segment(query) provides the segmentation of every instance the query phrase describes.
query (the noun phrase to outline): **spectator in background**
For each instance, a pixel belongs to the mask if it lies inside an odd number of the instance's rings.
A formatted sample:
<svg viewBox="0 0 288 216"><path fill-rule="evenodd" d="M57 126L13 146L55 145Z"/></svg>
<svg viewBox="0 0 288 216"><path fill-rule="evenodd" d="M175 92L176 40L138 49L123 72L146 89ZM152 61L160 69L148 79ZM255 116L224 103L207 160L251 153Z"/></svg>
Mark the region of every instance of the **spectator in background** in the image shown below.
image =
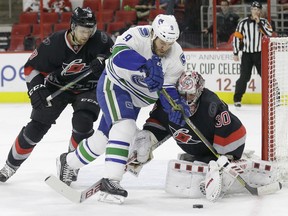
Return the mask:
<svg viewBox="0 0 288 216"><path fill-rule="evenodd" d="M184 5L185 10L184 13L184 23L180 26L180 30L187 30L189 31L198 32L198 34L201 30L201 16L200 11L202 4L202 0L185 0Z"/></svg>
<svg viewBox="0 0 288 216"><path fill-rule="evenodd" d="M70 12L72 9L72 5L70 1L68 0L49 0L48 5L51 12L55 12L59 13L66 12Z"/></svg>
<svg viewBox="0 0 288 216"><path fill-rule="evenodd" d="M155 8L155 0L140 0L138 5L135 6L135 8L137 12L137 16L139 20L141 20L146 17L148 18L150 11L153 8Z"/></svg>
<svg viewBox="0 0 288 216"><path fill-rule="evenodd" d="M280 12L284 13L284 17L283 15L284 21L284 26L287 27L288 27L288 0L279 0L278 3L279 4L282 6L281 10L283 11Z"/></svg>
<svg viewBox="0 0 288 216"><path fill-rule="evenodd" d="M137 16L139 20L142 20L146 18L147 17L148 19L149 14L151 9L155 9L156 7L155 2L157 1L153 0L140 0L138 5L135 6L135 8L137 12ZM169 0L160 0L160 3L159 8L161 9L165 9L168 4L168 1L171 1Z"/></svg>
<svg viewBox="0 0 288 216"><path fill-rule="evenodd" d="M25 5L24 3L24 12L40 12L40 0L28 0L24 1ZM48 6L47 1L43 0L43 11L46 11L47 12L49 7Z"/></svg>
<svg viewBox="0 0 288 216"><path fill-rule="evenodd" d="M217 41L221 43L226 42L228 41L230 37L235 31L236 27L238 23L239 17L237 14L230 10L229 5L229 1L227 0L221 0L220 4L221 8L221 12L217 14ZM213 33L213 24L208 28L203 30L204 34Z"/></svg>

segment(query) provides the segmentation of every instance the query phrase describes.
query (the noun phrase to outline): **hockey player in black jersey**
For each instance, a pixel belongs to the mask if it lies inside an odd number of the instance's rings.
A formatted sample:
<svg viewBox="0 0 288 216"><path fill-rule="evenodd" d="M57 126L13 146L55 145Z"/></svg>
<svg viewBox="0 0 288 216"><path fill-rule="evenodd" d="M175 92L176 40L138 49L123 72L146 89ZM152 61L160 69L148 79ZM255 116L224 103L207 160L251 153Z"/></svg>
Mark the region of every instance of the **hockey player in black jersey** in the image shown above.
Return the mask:
<svg viewBox="0 0 288 216"><path fill-rule="evenodd" d="M244 149L245 144L246 132L245 128L239 119L229 111L228 107L215 93L204 87L205 82L201 75L195 72L186 72L179 78L177 86L178 92L182 95L182 99L189 105L191 117L189 118L204 136L214 147L219 155L228 155L232 159L240 159ZM196 159L206 163L212 160L217 159L190 127L190 126L186 124L182 116L177 111L176 113L163 95L160 95L160 100L158 100L144 126L144 130L148 130L154 134L157 140L161 140L169 134L174 138L176 142L183 151L191 155Z"/></svg>
<svg viewBox="0 0 288 216"><path fill-rule="evenodd" d="M11 148L5 165L0 171L0 182L6 182L29 156L36 145L48 131L65 108L69 103L73 108L72 124L73 128L69 146L69 151L73 151L81 140L89 137L94 133L93 124L97 119L100 111L96 96L96 86L99 78L105 66L105 59L110 56L113 43L112 39L105 33L97 29L96 19L94 14L90 8L77 8L72 12L70 29L56 32L42 42L37 49L34 50L24 67L24 72L32 107L31 120L20 132ZM46 98L84 73L89 73L91 69L90 74L76 83L67 90L63 92L51 100L52 107L48 105ZM76 172L71 178L74 180L78 177ZM60 159L65 161L65 156Z"/></svg>
<svg viewBox="0 0 288 216"><path fill-rule="evenodd" d="M243 185L236 180L237 175L240 173L244 180L252 186L257 187L270 184L276 181L275 176L274 169L271 163L257 159L251 152L244 154L244 149L246 137L246 129L239 119L229 111L228 107L215 93L204 87L205 81L199 73L195 72L184 72L179 79L177 83L177 88L184 101L189 105L190 109L185 111L186 115L217 152L218 156L214 155L210 149L204 144L202 135L199 137L190 126L186 123L180 111L174 110L164 95L160 95L159 99L150 113L150 115L143 127L136 135L130 149L130 155L137 154L137 162L128 166L127 170L138 176L140 169L139 163L143 165L152 158L152 152L153 146L158 146L160 142L165 141L167 137L171 136L185 153L178 155L178 160L169 160L165 188L166 192L179 196L194 198L200 198L204 196L211 201L215 201L227 193L247 192Z"/></svg>

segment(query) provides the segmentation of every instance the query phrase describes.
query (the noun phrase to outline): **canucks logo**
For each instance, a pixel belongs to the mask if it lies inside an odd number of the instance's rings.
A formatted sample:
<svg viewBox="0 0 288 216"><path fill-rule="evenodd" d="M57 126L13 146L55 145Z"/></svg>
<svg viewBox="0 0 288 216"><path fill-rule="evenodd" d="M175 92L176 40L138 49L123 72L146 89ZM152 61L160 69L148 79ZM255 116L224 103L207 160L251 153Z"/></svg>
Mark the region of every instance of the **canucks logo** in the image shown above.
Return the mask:
<svg viewBox="0 0 288 216"><path fill-rule="evenodd" d="M138 30L141 36L144 37L149 37L150 36L150 32L149 32L148 28L139 28Z"/></svg>
<svg viewBox="0 0 288 216"><path fill-rule="evenodd" d="M142 88L147 88L147 86L145 82L144 81L144 76L142 75L132 75L131 78L132 82L138 85L139 86L144 87Z"/></svg>
<svg viewBox="0 0 288 216"><path fill-rule="evenodd" d="M184 54L183 52L180 56L180 60L183 66L184 64L185 66L186 60L186 59Z"/></svg>
<svg viewBox="0 0 288 216"><path fill-rule="evenodd" d="M164 20L163 19L159 19L158 22L159 25L163 24Z"/></svg>

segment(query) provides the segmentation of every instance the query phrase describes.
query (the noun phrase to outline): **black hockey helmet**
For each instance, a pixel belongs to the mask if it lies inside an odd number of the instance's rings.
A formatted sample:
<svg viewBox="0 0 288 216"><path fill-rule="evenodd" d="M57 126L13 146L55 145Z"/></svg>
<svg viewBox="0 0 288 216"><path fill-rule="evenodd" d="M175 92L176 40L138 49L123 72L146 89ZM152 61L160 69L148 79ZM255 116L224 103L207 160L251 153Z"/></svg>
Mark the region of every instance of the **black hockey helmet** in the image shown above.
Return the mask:
<svg viewBox="0 0 288 216"><path fill-rule="evenodd" d="M257 1L253 1L251 5L251 7L255 7L261 9L262 9L262 4L261 3Z"/></svg>
<svg viewBox="0 0 288 216"><path fill-rule="evenodd" d="M94 14L90 8L89 7L85 8L83 8L77 7L73 12L71 18L71 29L73 30L77 25L82 26L88 28L95 28L96 26L96 19Z"/></svg>

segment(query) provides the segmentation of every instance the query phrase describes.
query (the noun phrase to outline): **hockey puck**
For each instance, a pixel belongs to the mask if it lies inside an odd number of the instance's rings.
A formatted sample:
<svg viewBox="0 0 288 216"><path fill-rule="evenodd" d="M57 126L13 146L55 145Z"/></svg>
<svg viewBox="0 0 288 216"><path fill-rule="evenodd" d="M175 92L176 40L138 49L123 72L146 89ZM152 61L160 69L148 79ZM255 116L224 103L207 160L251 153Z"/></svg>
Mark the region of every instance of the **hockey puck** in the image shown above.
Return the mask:
<svg viewBox="0 0 288 216"><path fill-rule="evenodd" d="M203 208L203 205L201 204L195 204L194 203L193 208Z"/></svg>

